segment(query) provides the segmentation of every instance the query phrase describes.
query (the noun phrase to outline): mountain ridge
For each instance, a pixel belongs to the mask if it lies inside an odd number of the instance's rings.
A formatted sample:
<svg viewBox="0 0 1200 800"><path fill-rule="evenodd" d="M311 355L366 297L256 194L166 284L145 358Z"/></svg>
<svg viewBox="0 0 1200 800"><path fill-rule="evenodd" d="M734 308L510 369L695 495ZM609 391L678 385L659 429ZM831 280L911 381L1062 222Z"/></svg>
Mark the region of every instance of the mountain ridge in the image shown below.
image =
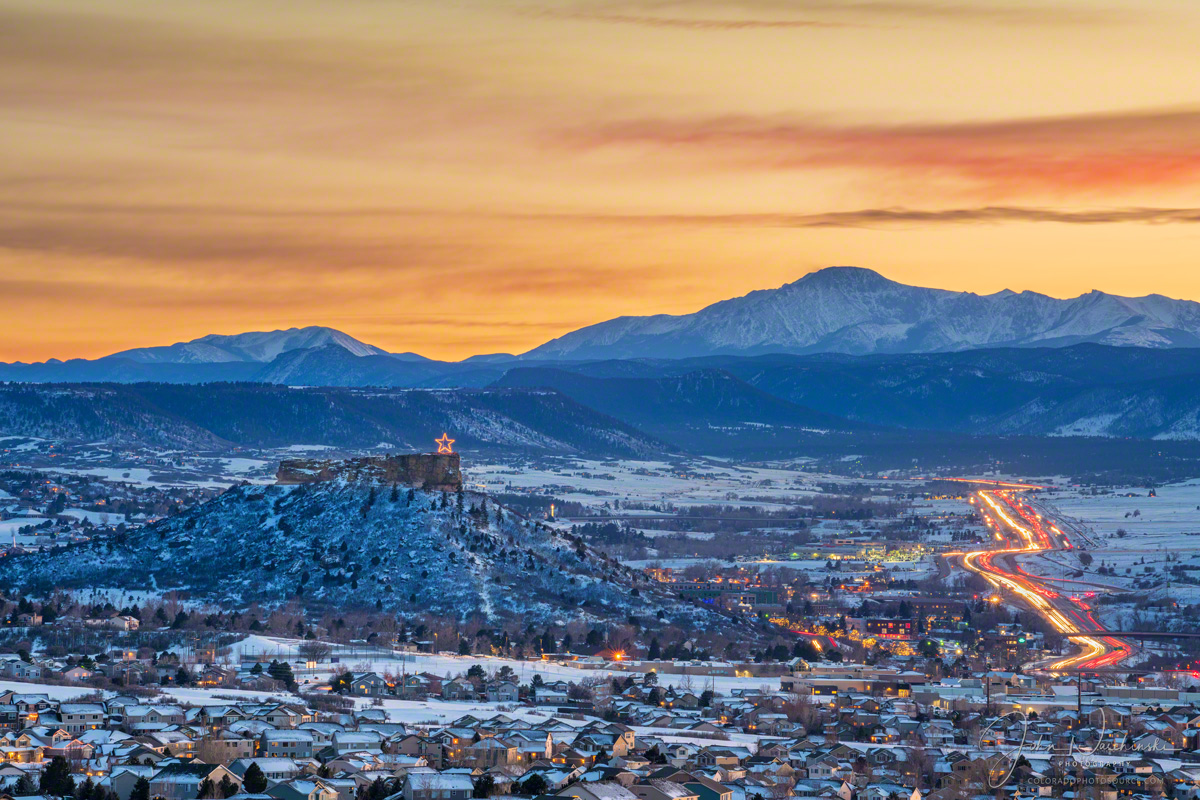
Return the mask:
<svg viewBox="0 0 1200 800"><path fill-rule="evenodd" d="M6 434L74 441L99 441L146 446L211 450L234 446L266 448L312 443L347 450L379 449L426 450L438 432L454 430L461 449L622 457L662 455L664 444L626 424L581 405L557 392L516 388L454 391L353 389L339 387L298 389L260 384L215 383L202 385L148 384L57 384L51 389L40 385L0 384L0 430Z"/></svg>
<svg viewBox="0 0 1200 800"><path fill-rule="evenodd" d="M268 331L259 331L228 335L211 334L192 340L165 346L137 348L114 353L101 359L120 359L144 363L204 363L245 362L268 363L284 353L329 345L336 345L357 356L374 355L388 355L387 351L360 341L340 331L322 325Z"/></svg>
<svg viewBox="0 0 1200 800"><path fill-rule="evenodd" d="M242 380L300 385L380 385L439 386L444 375L475 370L472 385L481 386L496 380L507 366L524 363L652 358L677 359L730 355L846 353L851 355L936 353L1008 347L1066 347L1083 343L1161 349L1200 348L1200 303L1153 294L1131 298L1095 290L1065 300L1027 290L980 294L902 284L867 268L842 266L819 269L774 289L760 289L681 315L622 316L574 330L518 355L499 353L474 355L457 362L436 361L411 352L392 353L332 328L319 326L205 336L185 342L125 350L99 358L0 363L0 380L21 382L154 381L189 383Z"/></svg>
<svg viewBox="0 0 1200 800"><path fill-rule="evenodd" d="M522 359L682 358L706 355L841 352L852 354L941 352L1007 346L1064 346L1085 342L1148 347L1200 346L1200 304L1153 294L1133 299L1096 291L1064 300L1029 291L1019 293L1006 290L988 295L905 285L861 267L828 267L775 289L758 290L712 304L691 314L617 318L573 331L524 353Z"/></svg>

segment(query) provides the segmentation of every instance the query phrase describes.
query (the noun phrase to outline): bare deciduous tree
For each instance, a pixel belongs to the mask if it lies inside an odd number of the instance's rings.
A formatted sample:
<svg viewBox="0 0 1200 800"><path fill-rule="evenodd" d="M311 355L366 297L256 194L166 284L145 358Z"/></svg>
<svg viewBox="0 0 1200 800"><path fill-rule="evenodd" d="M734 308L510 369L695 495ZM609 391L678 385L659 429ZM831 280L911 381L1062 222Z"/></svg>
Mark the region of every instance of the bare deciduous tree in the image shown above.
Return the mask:
<svg viewBox="0 0 1200 800"><path fill-rule="evenodd" d="M332 651L332 647L328 644L324 642L316 640L310 640L302 643L298 648L298 654L307 661L312 661L319 662L329 657Z"/></svg>

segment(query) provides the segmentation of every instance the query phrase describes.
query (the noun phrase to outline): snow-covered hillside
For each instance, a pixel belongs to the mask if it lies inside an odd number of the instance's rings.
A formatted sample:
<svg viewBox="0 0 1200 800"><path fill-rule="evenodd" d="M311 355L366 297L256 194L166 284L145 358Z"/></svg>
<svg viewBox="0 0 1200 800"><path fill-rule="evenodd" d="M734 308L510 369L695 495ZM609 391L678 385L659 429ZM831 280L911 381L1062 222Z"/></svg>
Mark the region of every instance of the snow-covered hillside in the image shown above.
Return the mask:
<svg viewBox="0 0 1200 800"><path fill-rule="evenodd" d="M453 495L409 491L368 482L339 481L303 486L235 487L207 504L111 542L99 539L47 553L0 559L0 584L32 590L60 588L180 589L196 598L238 607L254 602L269 606L295 599L312 608L377 608L391 611L426 612L463 619L477 615L489 621L518 620L541 623L577 619L625 621L632 613L651 625L670 623L696 628L731 625L729 619L713 611L684 603L642 575L540 524L522 519L478 494L465 493L461 512Z"/></svg>
<svg viewBox="0 0 1200 800"><path fill-rule="evenodd" d="M498 449L519 451L628 456L660 453L664 445L635 429L551 391L536 389L505 389L461 391L294 389L288 387L222 383L193 386L150 384L98 386L0 385L0 430L8 435L88 442L115 442L192 450L224 450L235 446L281 448L301 444L361 450L388 442L397 450L424 450L440 432L450 431L464 450Z"/></svg>
<svg viewBox="0 0 1200 800"><path fill-rule="evenodd" d="M1011 345L1059 346L1087 341L1124 346L1163 347L1200 345L1200 304L1156 295L1131 299L1094 291L1073 299L1058 299L1035 293L1005 291L988 295L915 287L893 282L868 269L831 266L778 289L759 291L711 305L693 314L676 316L622 317L575 331L524 354L527 359L584 359L642 357L678 358L714 354L748 354L772 352L909 353L948 351Z"/></svg>

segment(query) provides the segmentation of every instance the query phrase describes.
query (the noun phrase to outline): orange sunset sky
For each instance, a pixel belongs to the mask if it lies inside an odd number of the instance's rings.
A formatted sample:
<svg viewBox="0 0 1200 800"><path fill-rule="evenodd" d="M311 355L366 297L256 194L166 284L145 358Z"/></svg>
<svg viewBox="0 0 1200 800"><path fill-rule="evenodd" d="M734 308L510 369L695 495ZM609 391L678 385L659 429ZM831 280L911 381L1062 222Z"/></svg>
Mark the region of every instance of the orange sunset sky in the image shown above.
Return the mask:
<svg viewBox="0 0 1200 800"><path fill-rule="evenodd" d="M1200 7L1196 0L686 0L0 0L0 290L5 316L0 361L86 357L213 334L325 324L387 349L449 359L496 351L520 352L572 329L619 315L690 312L720 299L789 282L821 266L853 263L903 282L984 293L1012 287L1068 297L1091 289L1200 299Z"/></svg>

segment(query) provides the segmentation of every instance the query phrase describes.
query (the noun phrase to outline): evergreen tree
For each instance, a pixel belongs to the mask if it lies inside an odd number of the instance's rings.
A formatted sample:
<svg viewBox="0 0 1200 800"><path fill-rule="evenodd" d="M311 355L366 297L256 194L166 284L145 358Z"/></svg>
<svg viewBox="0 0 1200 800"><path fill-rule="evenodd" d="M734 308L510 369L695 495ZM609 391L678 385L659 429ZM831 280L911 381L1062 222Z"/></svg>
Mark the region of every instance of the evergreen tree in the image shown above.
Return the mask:
<svg viewBox="0 0 1200 800"><path fill-rule="evenodd" d="M490 797L494 790L495 781L492 775L485 773L475 781L472 796L474 798L481 799Z"/></svg>
<svg viewBox="0 0 1200 800"><path fill-rule="evenodd" d="M336 676L331 680L330 684L334 691L343 694L350 691L353 678L351 671L348 671Z"/></svg>
<svg viewBox="0 0 1200 800"><path fill-rule="evenodd" d="M367 800L382 800L389 795L388 785L382 778L378 777L372 783L367 793Z"/></svg>
<svg viewBox="0 0 1200 800"><path fill-rule="evenodd" d="M656 637L651 640L647 655L648 660L655 661L661 659L661 648L658 640Z"/></svg>
<svg viewBox="0 0 1200 800"><path fill-rule="evenodd" d="M131 792L129 800L150 800L150 785L148 780L144 776L138 778Z"/></svg>
<svg viewBox="0 0 1200 800"><path fill-rule="evenodd" d="M548 790L549 786L545 778L540 773L535 773L527 779L521 784L522 790L522 794L534 796L545 794Z"/></svg>
<svg viewBox="0 0 1200 800"><path fill-rule="evenodd" d="M79 800L91 800L95 792L96 787L91 777L89 775L84 783L76 786L76 795Z"/></svg>
<svg viewBox="0 0 1200 800"><path fill-rule="evenodd" d="M205 777L199 785L198 790L197 798L204 799L210 799L215 797L215 787L211 778Z"/></svg>
<svg viewBox="0 0 1200 800"><path fill-rule="evenodd" d="M74 795L75 789L75 784L70 772L70 764L63 756L55 756L47 766L42 774L39 789L41 794L59 797L65 797Z"/></svg>
<svg viewBox="0 0 1200 800"><path fill-rule="evenodd" d="M256 794L262 794L267 788L268 782L260 767L255 763L251 763L243 775L243 787L247 793Z"/></svg>
<svg viewBox="0 0 1200 800"><path fill-rule="evenodd" d="M269 676L283 683L290 690L295 688L296 684L292 670L290 666L286 661L280 662L273 659L271 663L267 668L267 672Z"/></svg>
<svg viewBox="0 0 1200 800"><path fill-rule="evenodd" d="M221 798L230 798L238 792L237 784L231 780L227 774L221 780L217 787L217 796Z"/></svg>

